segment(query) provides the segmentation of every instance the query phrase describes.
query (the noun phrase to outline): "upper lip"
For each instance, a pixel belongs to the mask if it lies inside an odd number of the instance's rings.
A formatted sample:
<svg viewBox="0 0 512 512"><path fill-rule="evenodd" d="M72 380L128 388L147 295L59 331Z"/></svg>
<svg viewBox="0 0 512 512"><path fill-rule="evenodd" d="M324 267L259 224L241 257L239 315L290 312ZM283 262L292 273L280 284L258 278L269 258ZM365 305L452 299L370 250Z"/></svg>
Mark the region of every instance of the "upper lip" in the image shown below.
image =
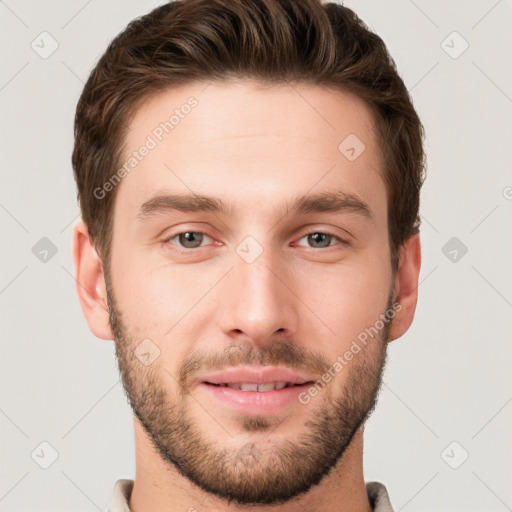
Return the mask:
<svg viewBox="0 0 512 512"><path fill-rule="evenodd" d="M269 367L265 366L258 369L254 367L250 368L246 367L233 368L209 374L198 379L199 383L223 384L244 383L249 383L262 384L274 382L284 382L294 384L303 384L315 380L290 369L281 367Z"/></svg>

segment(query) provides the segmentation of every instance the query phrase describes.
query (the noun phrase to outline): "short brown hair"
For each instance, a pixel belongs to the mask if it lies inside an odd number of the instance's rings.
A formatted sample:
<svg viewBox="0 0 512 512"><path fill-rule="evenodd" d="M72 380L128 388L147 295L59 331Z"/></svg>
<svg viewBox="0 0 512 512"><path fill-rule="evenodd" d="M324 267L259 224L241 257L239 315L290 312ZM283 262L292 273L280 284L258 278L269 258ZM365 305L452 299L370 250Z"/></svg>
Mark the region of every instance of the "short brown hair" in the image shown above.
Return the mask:
<svg viewBox="0 0 512 512"><path fill-rule="evenodd" d="M232 78L256 80L263 84L302 83L329 87L352 93L364 101L375 117L377 132L385 164L384 174L387 187L389 238L393 273L398 267L400 246L420 228L419 197L424 178L423 128L408 92L383 41L364 24L351 9L335 3L323 3L319 0L175 0L158 7L147 14L131 21L125 29L113 39L88 78L77 105L74 130L75 140L72 161L82 216L105 267L109 264L116 187L100 200L94 194L115 172L121 164L122 147L131 116L146 99L163 90L197 81L220 81Z"/></svg>

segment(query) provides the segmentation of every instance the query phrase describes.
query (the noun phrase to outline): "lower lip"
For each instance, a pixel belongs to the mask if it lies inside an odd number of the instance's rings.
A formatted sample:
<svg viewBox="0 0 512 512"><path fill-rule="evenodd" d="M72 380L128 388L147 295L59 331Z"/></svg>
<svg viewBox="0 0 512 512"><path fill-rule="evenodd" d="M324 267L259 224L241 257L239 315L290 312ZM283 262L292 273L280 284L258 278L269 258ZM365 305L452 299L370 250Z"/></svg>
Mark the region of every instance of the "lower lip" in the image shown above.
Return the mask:
<svg viewBox="0 0 512 512"><path fill-rule="evenodd" d="M205 389L206 392L232 409L238 412L249 415L265 415L274 414L293 404L297 404L300 393L305 391L310 384L301 385L284 388L277 390L261 392L255 391L243 391L223 386L223 387L205 383L201 383L199 387Z"/></svg>

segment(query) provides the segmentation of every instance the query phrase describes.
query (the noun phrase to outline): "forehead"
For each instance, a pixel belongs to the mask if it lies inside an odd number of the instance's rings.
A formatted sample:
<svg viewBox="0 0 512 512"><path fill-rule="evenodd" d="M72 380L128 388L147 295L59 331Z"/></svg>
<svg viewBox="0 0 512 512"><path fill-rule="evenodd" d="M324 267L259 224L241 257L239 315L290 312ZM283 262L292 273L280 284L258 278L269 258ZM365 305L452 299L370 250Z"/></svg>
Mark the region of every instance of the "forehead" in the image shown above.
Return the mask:
<svg viewBox="0 0 512 512"><path fill-rule="evenodd" d="M122 162L126 171L117 192L115 209L125 215L135 214L146 201L163 190L173 192L214 196L236 206L239 202L247 210L264 211L310 191L319 193L331 190L344 190L374 203L380 201L376 208L385 208L385 190L383 178L383 166L373 115L363 102L352 94L318 86L289 84L266 86L252 82L196 83L164 91L143 102L130 121L125 139Z"/></svg>

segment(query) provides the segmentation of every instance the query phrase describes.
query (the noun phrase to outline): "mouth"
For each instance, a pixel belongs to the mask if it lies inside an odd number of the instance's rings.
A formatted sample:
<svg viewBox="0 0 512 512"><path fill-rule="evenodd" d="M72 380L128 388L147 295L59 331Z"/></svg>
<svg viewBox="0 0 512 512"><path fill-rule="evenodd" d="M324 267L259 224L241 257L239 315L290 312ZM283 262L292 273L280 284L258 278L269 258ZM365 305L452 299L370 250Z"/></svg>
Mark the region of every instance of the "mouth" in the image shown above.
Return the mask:
<svg viewBox="0 0 512 512"><path fill-rule="evenodd" d="M244 391L272 391L298 385L303 385L316 380L308 375L304 375L286 367L250 366L242 366L220 371L198 378L197 383L202 383L226 387L230 387Z"/></svg>
<svg viewBox="0 0 512 512"><path fill-rule="evenodd" d="M229 388L247 392L265 392L276 391L287 388L294 387L301 387L307 385L313 384L313 381L309 381L301 384L289 382L283 382L251 383L245 383L241 382L235 383L213 383L205 381L204 384L219 387L229 387Z"/></svg>
<svg viewBox="0 0 512 512"><path fill-rule="evenodd" d="M230 369L203 377L197 381L198 388L207 393L210 399L214 399L213 403L228 408L233 411L247 415L274 414L292 406L296 407L299 400L299 395L316 381L309 376L300 374L288 368L270 367L240 367Z"/></svg>

